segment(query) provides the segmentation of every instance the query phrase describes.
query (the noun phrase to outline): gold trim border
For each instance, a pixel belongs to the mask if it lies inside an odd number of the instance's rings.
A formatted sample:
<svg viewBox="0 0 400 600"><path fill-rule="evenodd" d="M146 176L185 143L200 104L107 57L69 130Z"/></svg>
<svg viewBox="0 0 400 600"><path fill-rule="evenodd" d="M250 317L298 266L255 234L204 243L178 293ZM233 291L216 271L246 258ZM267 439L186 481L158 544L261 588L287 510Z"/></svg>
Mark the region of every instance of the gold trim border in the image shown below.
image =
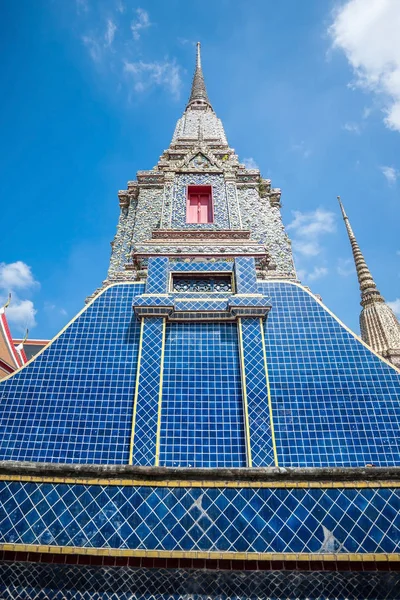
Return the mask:
<svg viewBox="0 0 400 600"><path fill-rule="evenodd" d="M144 318L141 318L139 343L137 365L135 384L135 388L134 397L132 418L131 433L129 452L129 459L128 464L131 465L133 464L133 457L134 441L137 409L139 389L140 377L141 364L142 348L143 338L144 322Z"/></svg>
<svg viewBox="0 0 400 600"><path fill-rule="evenodd" d="M166 326L166 320L164 317L162 327L162 343L161 347L160 368L159 394L158 397L158 408L157 423L156 438L155 461L155 466L159 466L159 460L161 436L161 426L162 406L163 384L164 361L165 355Z"/></svg>
<svg viewBox="0 0 400 600"><path fill-rule="evenodd" d="M171 558L238 560L278 561L330 561L361 562L400 562L400 553L391 554L383 553L277 553L269 552L264 553L248 552L223 552L213 551L209 552L201 551L176 551L134 549L102 548L25 544L1 543L0 551L28 552L48 554L69 555L73 554L101 556L124 557Z"/></svg>
<svg viewBox="0 0 400 600"><path fill-rule="evenodd" d="M245 488L258 489L262 488L299 489L336 489L341 488L356 489L400 488L400 480L364 481L260 481L192 480L179 480L175 479L167 480L159 480L123 478L70 477L30 475L0 474L0 481L44 483L57 484L116 486L140 487L185 488Z"/></svg>
<svg viewBox="0 0 400 600"><path fill-rule="evenodd" d="M242 328L242 320L240 317L237 319L238 331L238 336L240 360L242 391L243 398L244 418L245 431L246 443L247 465L248 469L252 467L251 439L250 435L249 416L248 412L247 389L245 366L244 357L243 337Z"/></svg>
<svg viewBox="0 0 400 600"><path fill-rule="evenodd" d="M263 319L261 318L259 319L260 325L262 346L263 352L264 366L266 381L268 403L269 415L270 419L271 439L273 449L274 463L275 467L279 467L275 433L274 426L273 413L271 393L270 386L268 368L266 349L264 332L263 323Z"/></svg>

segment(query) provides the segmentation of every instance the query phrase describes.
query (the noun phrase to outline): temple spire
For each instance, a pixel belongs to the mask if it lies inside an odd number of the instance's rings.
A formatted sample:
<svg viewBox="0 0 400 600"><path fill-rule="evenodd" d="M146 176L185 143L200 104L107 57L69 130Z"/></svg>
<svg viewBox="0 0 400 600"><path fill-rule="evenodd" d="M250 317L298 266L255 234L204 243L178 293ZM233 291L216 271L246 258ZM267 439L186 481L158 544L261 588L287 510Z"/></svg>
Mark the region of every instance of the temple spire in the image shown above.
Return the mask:
<svg viewBox="0 0 400 600"><path fill-rule="evenodd" d="M201 65L201 61L200 42L197 42L196 65L192 85L191 94L188 102L187 109L191 106L195 104L207 104L211 107L210 101L209 101L205 85L204 78Z"/></svg>
<svg viewBox="0 0 400 600"><path fill-rule="evenodd" d="M362 339L374 350L392 362L395 366L400 367L400 325L392 310L385 301L378 289L370 272L356 239L340 197L338 196L338 200L352 249L361 295L361 302L362 310L360 316L360 326Z"/></svg>
<svg viewBox="0 0 400 600"><path fill-rule="evenodd" d="M361 295L361 305L364 306L373 299L376 302L384 302L383 298L379 292L358 244L346 213L340 197L337 197L345 224L352 249Z"/></svg>

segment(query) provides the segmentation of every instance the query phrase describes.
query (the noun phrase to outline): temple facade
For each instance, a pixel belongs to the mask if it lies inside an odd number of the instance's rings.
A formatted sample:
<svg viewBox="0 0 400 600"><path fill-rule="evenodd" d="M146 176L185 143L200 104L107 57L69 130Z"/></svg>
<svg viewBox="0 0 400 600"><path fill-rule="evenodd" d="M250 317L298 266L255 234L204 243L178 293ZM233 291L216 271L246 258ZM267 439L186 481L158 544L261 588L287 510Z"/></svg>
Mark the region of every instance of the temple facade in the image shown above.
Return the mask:
<svg viewBox="0 0 400 600"><path fill-rule="evenodd" d="M198 43L195 72L189 101L168 146L152 171L142 171L118 194L120 211L107 277L79 314L37 356L0 383L0 597L5 598L125 599L370 598L397 598L400 582L400 391L398 323L375 286L342 207L356 263L363 303L362 339L356 336L297 278L290 243L280 216L280 191L256 169L246 169L230 146L206 91Z"/></svg>

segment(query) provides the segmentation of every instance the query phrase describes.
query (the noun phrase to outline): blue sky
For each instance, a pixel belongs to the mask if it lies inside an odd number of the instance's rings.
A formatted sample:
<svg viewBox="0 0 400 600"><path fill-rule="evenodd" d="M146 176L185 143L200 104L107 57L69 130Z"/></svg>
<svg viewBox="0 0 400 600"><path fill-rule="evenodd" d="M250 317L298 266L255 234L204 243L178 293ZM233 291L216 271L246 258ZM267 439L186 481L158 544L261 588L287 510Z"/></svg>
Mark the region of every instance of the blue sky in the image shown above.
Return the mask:
<svg viewBox="0 0 400 600"><path fill-rule="evenodd" d="M248 164L258 164L263 176L282 189L283 217L296 252L296 264L302 278L345 323L358 332L359 294L348 243L335 196L340 195L380 291L400 314L400 149L400 3L395 0L299 1L295 0L209 1L56 0L2 0L0 7L1 94L0 131L0 188L2 232L0 243L0 300L11 290L14 298L7 312L14 336L19 337L28 324L31 338L51 338L82 308L85 297L93 292L105 277L119 212L117 194L140 169L152 168L170 141L177 118L181 115L190 90L196 40L202 41L202 60L209 96L219 117L223 120L229 143Z"/></svg>

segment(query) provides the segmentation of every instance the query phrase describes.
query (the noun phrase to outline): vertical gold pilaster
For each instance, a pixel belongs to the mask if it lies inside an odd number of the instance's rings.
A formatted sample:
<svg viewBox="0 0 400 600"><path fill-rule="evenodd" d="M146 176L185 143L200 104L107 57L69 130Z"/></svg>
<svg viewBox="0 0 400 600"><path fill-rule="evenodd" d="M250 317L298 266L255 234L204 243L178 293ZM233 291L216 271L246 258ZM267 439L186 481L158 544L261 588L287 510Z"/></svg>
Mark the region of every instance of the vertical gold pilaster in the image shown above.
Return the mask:
<svg viewBox="0 0 400 600"><path fill-rule="evenodd" d="M164 366L165 348L166 326L166 320L164 317L163 321L162 338L162 342L160 364L160 382L159 386L158 409L158 416L157 423L156 442L155 466L159 466L160 441L161 429L162 398L163 384L163 372Z"/></svg>
<svg viewBox="0 0 400 600"><path fill-rule="evenodd" d="M270 422L271 436L271 440L273 449L274 461L274 465L278 468L278 460L276 442L275 437L273 417L272 404L271 394L270 387L267 361L265 341L264 330L263 325L263 321L260 317L260 324L262 344L264 361L266 381L267 390L268 398L268 405Z"/></svg>
<svg viewBox="0 0 400 600"><path fill-rule="evenodd" d="M142 348L143 336L144 322L144 318L141 318L140 334L138 354L137 369L136 376L135 389L133 411L131 433L130 447L129 454L129 465L133 465L133 453L134 441L135 427L137 407L138 396L140 375L141 362Z"/></svg>
<svg viewBox="0 0 400 600"><path fill-rule="evenodd" d="M247 466L252 467L251 443L250 436L249 418L247 397L246 380L244 357L242 326L241 318L238 318L238 328L239 348L240 360L241 374L242 390L243 398L244 418L245 432L246 444Z"/></svg>

